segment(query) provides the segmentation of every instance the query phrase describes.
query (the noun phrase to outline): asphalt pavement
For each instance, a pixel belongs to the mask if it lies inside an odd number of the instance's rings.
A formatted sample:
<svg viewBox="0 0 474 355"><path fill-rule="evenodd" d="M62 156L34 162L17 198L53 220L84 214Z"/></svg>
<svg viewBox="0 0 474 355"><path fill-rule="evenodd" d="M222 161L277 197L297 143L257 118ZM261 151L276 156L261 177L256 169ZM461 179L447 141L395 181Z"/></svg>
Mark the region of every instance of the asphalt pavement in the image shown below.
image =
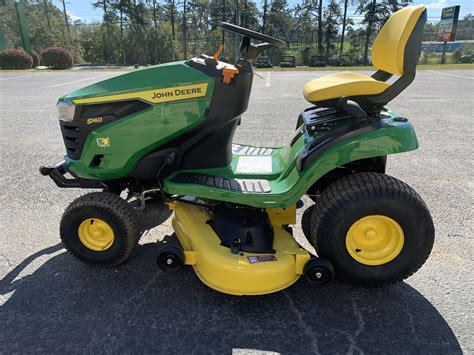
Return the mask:
<svg viewBox="0 0 474 355"><path fill-rule="evenodd" d="M0 72L0 353L63 353L67 352L110 353L296 353L474 353L474 257L474 181L473 146L474 70L420 70L412 85L390 104L390 108L413 120L420 144L418 151L388 157L388 173L405 181L417 190L430 208L436 228L436 239L432 254L424 266L405 282L381 289L371 289L349 286L336 282L320 288L310 288L303 279L284 291L260 297L238 297L221 294L204 286L189 267L176 274L165 274L158 269L154 260L158 247L173 238L169 211L159 205L151 205L141 215L143 225L148 230L128 263L117 268L101 270L78 263L59 244L59 221L67 205L85 191L57 188L51 180L39 175L38 166L62 159L64 151L55 105L58 97L86 85L120 74L120 72ZM249 109L238 128L234 142L271 146L284 144L291 137L299 111L309 106L302 96L302 87L306 81L330 72L266 71L255 77ZM300 222L306 223L312 202L305 198L303 207L298 209L299 222L294 234L301 244L308 246Z"/></svg>

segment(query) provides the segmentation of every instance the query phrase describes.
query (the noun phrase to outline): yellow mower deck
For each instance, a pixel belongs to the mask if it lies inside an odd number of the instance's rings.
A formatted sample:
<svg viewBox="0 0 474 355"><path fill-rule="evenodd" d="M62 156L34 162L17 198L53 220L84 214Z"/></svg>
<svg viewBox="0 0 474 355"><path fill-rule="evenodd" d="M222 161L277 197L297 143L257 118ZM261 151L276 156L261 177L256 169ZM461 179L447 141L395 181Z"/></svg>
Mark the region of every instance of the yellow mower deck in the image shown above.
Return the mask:
<svg viewBox="0 0 474 355"><path fill-rule="evenodd" d="M303 273L303 267L310 258L310 254L305 250L301 249L292 236L282 228L282 224L294 223L295 208L285 209L271 209L267 211L274 229L274 244L275 254L258 254L242 252L235 254L231 253L230 249L221 245L221 241L209 224L210 215L206 208L183 202L174 202L170 207L174 210L173 227L184 250L185 264L192 265L197 275L204 284L218 291L234 295L259 295L279 291L295 283Z"/></svg>

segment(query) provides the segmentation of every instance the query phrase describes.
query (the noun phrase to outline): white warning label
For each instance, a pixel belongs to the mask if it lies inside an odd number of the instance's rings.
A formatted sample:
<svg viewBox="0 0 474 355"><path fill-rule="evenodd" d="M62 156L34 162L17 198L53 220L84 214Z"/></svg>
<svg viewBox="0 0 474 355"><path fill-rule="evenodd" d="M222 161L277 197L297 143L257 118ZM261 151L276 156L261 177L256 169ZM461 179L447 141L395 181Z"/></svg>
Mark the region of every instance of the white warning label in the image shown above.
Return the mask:
<svg viewBox="0 0 474 355"><path fill-rule="evenodd" d="M258 256L251 256L247 257L250 263L256 263L272 261L276 261L278 259L273 255L260 255Z"/></svg>

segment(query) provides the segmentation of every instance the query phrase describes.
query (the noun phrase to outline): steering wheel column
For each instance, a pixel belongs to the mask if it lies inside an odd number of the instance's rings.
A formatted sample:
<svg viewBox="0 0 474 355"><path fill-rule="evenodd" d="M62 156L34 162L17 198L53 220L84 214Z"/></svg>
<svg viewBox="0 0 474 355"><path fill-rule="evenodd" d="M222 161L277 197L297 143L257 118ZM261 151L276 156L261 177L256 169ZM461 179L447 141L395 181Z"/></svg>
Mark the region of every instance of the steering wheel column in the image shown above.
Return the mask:
<svg viewBox="0 0 474 355"><path fill-rule="evenodd" d="M248 59L254 59L256 58L262 53L266 50L271 48L275 46L268 43L252 44L250 38L248 37L243 37L240 48L240 52L243 58L247 60Z"/></svg>
<svg viewBox="0 0 474 355"><path fill-rule="evenodd" d="M287 45L285 42L279 39L257 32L238 26L226 22L222 22L220 26L223 29L230 32L242 35L243 37L240 49L240 53L244 59L252 59L256 58L264 51L272 47L281 48ZM263 42L259 44L253 44L250 39L254 39Z"/></svg>

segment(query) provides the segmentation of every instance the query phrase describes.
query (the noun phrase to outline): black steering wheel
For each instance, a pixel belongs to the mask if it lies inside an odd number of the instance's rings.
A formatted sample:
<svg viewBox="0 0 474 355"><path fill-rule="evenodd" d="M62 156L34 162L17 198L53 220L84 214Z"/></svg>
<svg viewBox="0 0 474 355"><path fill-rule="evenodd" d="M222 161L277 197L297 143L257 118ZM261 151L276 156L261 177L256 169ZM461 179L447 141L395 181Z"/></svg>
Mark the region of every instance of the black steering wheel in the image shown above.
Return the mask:
<svg viewBox="0 0 474 355"><path fill-rule="evenodd" d="M286 46L286 42L276 38L248 29L232 24L223 21L220 25L221 28L227 31L239 34L245 37L265 42L269 44L278 48L282 48Z"/></svg>

